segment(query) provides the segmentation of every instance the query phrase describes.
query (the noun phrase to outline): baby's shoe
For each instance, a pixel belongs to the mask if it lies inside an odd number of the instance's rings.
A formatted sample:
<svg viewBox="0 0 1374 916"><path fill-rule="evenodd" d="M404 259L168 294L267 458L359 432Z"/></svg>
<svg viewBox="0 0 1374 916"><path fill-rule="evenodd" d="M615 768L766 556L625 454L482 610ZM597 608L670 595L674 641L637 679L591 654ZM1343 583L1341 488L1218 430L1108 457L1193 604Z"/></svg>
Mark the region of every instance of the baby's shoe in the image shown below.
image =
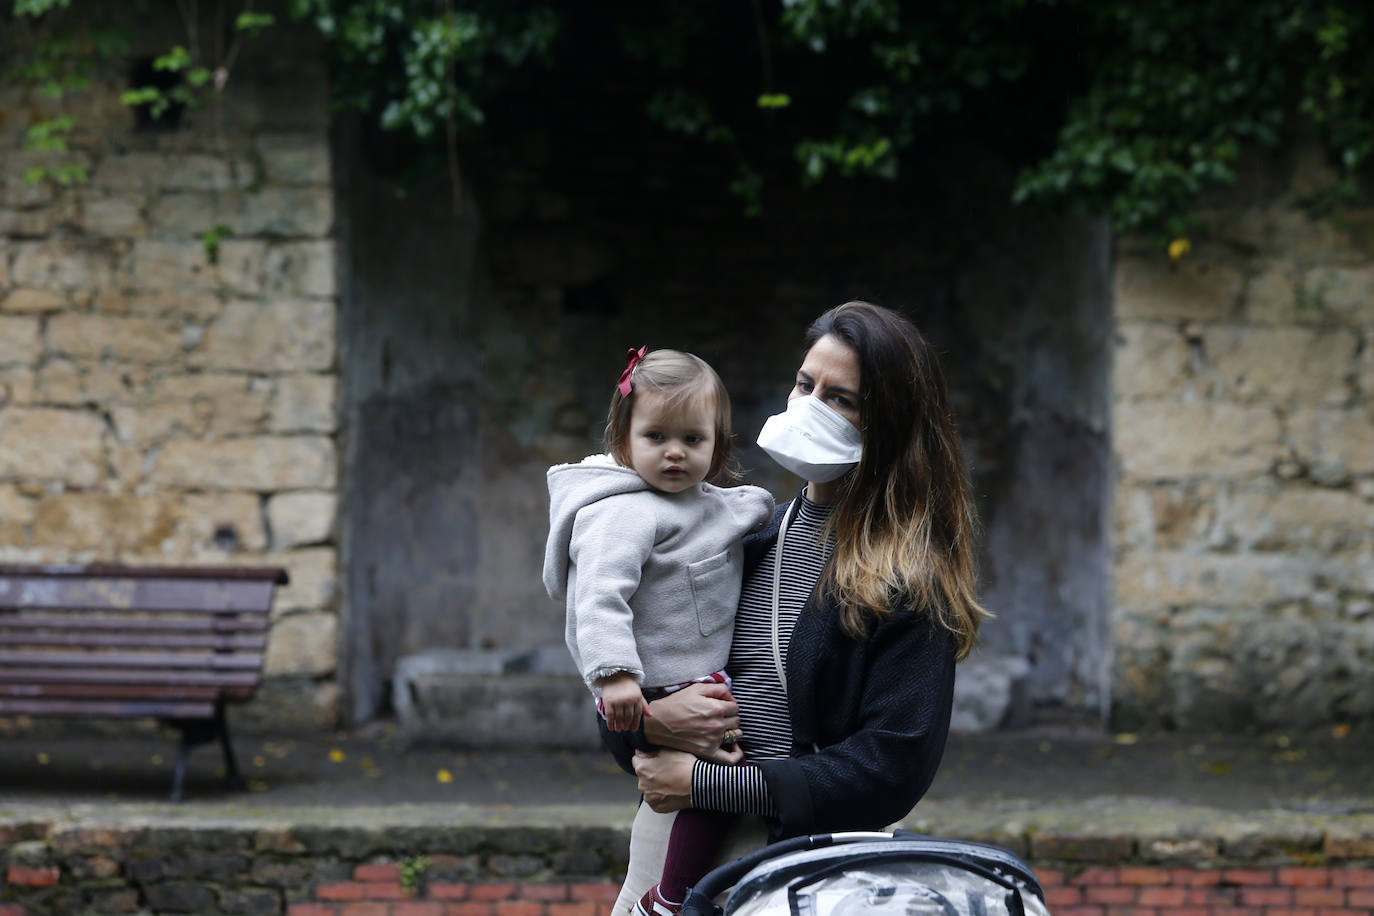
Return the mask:
<svg viewBox="0 0 1374 916"><path fill-rule="evenodd" d="M665 900L659 893L659 887L656 883L650 890L645 893L631 911L632 916L679 916L683 907L683 903L672 903Z"/></svg>

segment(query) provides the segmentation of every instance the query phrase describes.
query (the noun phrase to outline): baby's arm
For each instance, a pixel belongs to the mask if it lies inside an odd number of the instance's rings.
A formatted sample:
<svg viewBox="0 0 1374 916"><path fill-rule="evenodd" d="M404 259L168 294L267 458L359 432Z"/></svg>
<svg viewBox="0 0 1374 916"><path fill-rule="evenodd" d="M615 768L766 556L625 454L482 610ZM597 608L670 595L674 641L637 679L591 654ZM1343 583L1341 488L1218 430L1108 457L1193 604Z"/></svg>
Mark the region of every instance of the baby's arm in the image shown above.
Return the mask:
<svg viewBox="0 0 1374 916"><path fill-rule="evenodd" d="M633 731L639 728L642 715L649 715L649 707L635 678L627 672L620 672L597 681L601 692L602 705L608 729L614 732Z"/></svg>

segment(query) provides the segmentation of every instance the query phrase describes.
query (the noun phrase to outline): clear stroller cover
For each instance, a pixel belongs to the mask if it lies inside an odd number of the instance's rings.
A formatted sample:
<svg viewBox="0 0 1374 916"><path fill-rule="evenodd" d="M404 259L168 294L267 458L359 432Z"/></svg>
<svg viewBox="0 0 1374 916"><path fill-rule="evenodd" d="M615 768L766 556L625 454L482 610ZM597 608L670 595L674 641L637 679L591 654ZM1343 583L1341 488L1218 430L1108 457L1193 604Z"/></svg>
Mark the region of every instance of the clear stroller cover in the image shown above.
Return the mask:
<svg viewBox="0 0 1374 916"><path fill-rule="evenodd" d="M888 914L899 916L1047 916L1048 911L1030 869L1010 854L995 847L935 840L894 838L885 841L856 843L790 853L761 864L739 881L724 905L727 916L839 916L862 913Z"/></svg>

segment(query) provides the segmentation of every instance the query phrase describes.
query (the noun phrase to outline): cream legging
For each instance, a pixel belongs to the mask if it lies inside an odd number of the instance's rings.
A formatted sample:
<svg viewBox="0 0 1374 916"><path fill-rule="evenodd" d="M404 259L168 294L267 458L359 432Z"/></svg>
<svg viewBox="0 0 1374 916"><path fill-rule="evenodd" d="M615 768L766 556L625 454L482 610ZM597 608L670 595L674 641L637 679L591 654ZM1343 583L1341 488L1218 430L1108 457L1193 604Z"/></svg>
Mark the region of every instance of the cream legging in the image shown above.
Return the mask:
<svg viewBox="0 0 1374 916"><path fill-rule="evenodd" d="M662 872L672 825L677 813L659 814L641 802L632 825L627 876L612 910L612 916L625 916L648 889L658 882ZM741 815L736 820L716 857L715 865L722 864L766 845L767 833L765 821L757 816Z"/></svg>

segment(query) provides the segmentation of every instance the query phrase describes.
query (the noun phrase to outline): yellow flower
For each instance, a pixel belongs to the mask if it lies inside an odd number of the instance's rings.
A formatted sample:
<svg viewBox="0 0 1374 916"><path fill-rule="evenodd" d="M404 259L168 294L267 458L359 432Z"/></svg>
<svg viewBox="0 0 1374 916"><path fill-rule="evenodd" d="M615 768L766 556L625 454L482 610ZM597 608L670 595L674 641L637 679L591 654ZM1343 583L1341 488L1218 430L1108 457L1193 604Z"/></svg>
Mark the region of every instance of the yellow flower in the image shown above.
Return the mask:
<svg viewBox="0 0 1374 916"><path fill-rule="evenodd" d="M1191 247L1190 240L1186 237L1178 237L1171 241L1168 246L1168 253L1172 261L1177 261L1190 251Z"/></svg>
<svg viewBox="0 0 1374 916"><path fill-rule="evenodd" d="M335 763L339 763L345 761L345 752L339 749L335 748L329 751L329 760Z"/></svg>
<svg viewBox="0 0 1374 916"><path fill-rule="evenodd" d="M441 783L446 784L453 782L453 775L449 770L441 768L436 772L436 780Z"/></svg>

